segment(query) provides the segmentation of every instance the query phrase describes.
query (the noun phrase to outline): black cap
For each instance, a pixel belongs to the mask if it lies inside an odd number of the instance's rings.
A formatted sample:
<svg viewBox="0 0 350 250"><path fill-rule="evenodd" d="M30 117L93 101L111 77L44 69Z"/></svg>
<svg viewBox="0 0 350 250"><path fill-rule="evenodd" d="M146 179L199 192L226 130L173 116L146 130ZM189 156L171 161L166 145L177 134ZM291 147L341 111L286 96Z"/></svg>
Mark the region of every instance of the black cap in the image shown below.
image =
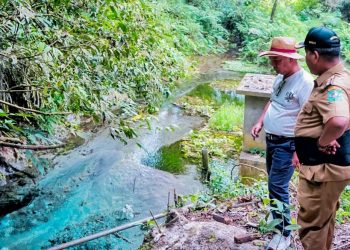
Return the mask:
<svg viewBox="0 0 350 250"><path fill-rule="evenodd" d="M340 40L336 33L333 31L327 28L323 27L315 27L310 29L306 37L304 42L298 43L300 44L295 47L300 48L304 47L315 48L333 48L340 47Z"/></svg>

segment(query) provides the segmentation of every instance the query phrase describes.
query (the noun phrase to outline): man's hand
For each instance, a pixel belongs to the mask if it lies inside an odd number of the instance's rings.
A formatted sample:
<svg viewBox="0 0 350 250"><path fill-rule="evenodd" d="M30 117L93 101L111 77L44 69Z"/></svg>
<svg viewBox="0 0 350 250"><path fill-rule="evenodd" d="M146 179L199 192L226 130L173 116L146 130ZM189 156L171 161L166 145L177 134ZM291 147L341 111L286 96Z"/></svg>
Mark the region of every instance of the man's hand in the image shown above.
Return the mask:
<svg viewBox="0 0 350 250"><path fill-rule="evenodd" d="M337 148L341 148L340 147L339 143L335 140L334 140L330 143L327 145L321 145L318 140L317 144L319 151L320 151L326 154L334 154L332 155L336 154Z"/></svg>
<svg viewBox="0 0 350 250"><path fill-rule="evenodd" d="M259 137L259 134L263 126L264 125L260 122L259 122L255 124L251 130L251 134L254 140Z"/></svg>
<svg viewBox="0 0 350 250"><path fill-rule="evenodd" d="M299 170L300 166L300 163L297 155L295 151L293 154L292 161L292 163L293 167Z"/></svg>
<svg viewBox="0 0 350 250"><path fill-rule="evenodd" d="M328 120L324 126L322 133L317 142L318 150L326 154L336 154L337 149L340 147L339 143L335 140L338 138L348 129L349 125L349 119L346 117L333 117Z"/></svg>

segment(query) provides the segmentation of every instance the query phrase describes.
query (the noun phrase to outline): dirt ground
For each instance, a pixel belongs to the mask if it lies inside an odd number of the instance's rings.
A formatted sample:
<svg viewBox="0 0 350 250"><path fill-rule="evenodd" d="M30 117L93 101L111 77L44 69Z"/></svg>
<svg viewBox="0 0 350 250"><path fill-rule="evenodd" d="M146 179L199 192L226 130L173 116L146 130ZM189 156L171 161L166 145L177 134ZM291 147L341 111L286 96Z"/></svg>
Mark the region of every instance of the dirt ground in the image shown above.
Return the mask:
<svg viewBox="0 0 350 250"><path fill-rule="evenodd" d="M267 218L266 208L260 202L244 197L243 199L222 201L219 202L214 200L197 210L189 206L171 211L170 216L165 224L159 227L154 227L146 238L145 243L141 249L201 249L221 249L254 250L265 249L272 235L271 233L262 234L258 229L260 218ZM350 249L350 223L341 224L336 226L335 235L332 250L346 250ZM289 249L303 250L303 248L296 232L292 232L292 244ZM295 211L292 217L296 216Z"/></svg>
<svg viewBox="0 0 350 250"><path fill-rule="evenodd" d="M208 203L198 207L189 206L182 208L172 210L169 217L164 225L158 225L153 227L145 239L144 243L140 249L143 250L149 249L172 250L188 249L195 250L213 250L217 249L254 250L265 249L272 237L272 233L262 233L258 228L262 219L267 219L268 215L266 208L261 202L254 199L254 197L241 197L234 200L219 201L214 199ZM226 60L232 60L235 56L235 52L231 52L218 56L211 56L204 58L194 58L199 64L197 68L198 73L205 73L209 71L222 70L222 63ZM336 226L332 249L335 250L350 250L350 222ZM298 234L295 230L292 234L292 242L289 249L302 250L303 248L299 239ZM296 190L297 183L293 183L290 188L291 203L297 207ZM291 216L296 220L297 212L293 210Z"/></svg>

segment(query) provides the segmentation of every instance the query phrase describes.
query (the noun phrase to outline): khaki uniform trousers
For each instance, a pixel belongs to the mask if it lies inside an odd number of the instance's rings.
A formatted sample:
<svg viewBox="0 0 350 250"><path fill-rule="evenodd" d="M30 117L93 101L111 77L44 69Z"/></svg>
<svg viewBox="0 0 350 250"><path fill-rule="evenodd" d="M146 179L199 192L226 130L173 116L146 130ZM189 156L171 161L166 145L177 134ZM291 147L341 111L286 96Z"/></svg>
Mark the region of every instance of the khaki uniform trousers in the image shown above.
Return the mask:
<svg viewBox="0 0 350 250"><path fill-rule="evenodd" d="M302 244L306 250L327 250L331 249L334 232L336 211L339 207L339 198L346 185L349 184L349 180L343 181L318 182L310 181L301 176L300 175L298 190L298 199L300 206L298 217L298 223L301 227L299 234Z"/></svg>

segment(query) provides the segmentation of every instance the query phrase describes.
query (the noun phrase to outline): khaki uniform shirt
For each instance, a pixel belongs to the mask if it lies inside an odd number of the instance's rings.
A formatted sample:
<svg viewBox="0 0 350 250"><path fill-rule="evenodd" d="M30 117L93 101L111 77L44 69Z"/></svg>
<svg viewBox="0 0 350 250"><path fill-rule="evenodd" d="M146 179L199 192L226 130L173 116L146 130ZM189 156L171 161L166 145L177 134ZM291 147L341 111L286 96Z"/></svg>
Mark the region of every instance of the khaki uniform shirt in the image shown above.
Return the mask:
<svg viewBox="0 0 350 250"><path fill-rule="evenodd" d="M315 81L315 86L307 103L303 107L298 116L295 131L295 137L304 137L319 138L326 122L333 117L343 117L350 118L350 72L345 68L343 64L339 64L320 75ZM340 181L350 179L350 166L346 167L333 164L324 163L319 165L312 166L302 165L300 167L300 175L309 180L320 182L331 181Z"/></svg>

